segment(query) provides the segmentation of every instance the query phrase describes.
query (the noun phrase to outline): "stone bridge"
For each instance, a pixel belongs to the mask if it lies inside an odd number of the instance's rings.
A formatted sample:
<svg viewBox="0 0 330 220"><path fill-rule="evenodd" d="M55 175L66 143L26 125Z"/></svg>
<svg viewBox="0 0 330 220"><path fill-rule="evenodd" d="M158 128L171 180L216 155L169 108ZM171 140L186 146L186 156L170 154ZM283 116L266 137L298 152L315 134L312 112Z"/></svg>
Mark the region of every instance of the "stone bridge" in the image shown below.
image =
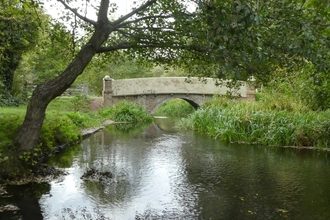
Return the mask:
<svg viewBox="0 0 330 220"><path fill-rule="evenodd" d="M196 109L202 105L207 100L212 99L213 95L225 95L230 89L224 86L216 86L215 80L211 78L205 78L202 80L196 77L189 78L185 77L162 77L142 78L124 79L116 80L112 79L107 75L103 80L103 106L106 107L111 106L125 100L142 105L152 114L163 104L168 101L175 98L183 99L189 103ZM254 99L254 90L247 88L246 83L242 83L244 84L234 93L242 99Z"/></svg>

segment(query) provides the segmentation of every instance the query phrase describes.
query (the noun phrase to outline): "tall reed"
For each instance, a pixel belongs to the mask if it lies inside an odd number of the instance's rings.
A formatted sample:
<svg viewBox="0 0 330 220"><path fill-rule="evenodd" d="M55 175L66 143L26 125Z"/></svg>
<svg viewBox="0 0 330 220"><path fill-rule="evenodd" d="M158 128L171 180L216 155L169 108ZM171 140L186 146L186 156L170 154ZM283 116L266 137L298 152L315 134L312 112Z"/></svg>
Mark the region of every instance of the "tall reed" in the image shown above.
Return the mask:
<svg viewBox="0 0 330 220"><path fill-rule="evenodd" d="M274 146L307 146L330 147L330 110L321 112L307 111L302 111L275 109L257 102L239 102L234 100L230 100L222 98L215 98L186 119L182 119L179 126L185 129L190 129L207 134L218 139L231 142L241 142L253 144L258 144Z"/></svg>

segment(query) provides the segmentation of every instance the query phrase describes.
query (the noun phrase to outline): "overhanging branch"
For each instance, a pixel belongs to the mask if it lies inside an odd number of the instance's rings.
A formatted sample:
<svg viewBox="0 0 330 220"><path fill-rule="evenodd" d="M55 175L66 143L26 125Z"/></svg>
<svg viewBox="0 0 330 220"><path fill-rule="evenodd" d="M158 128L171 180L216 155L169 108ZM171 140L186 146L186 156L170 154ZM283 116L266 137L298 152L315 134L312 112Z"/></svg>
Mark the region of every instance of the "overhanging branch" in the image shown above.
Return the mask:
<svg viewBox="0 0 330 220"><path fill-rule="evenodd" d="M103 53L108 52L125 49L142 48L163 48L176 49L192 51L201 52L206 52L209 51L205 48L199 46L193 45L171 45L165 44L151 43L149 44L145 43L146 44L141 43L133 44L129 42L122 42L112 46L102 47L99 48L96 53Z"/></svg>
<svg viewBox="0 0 330 220"><path fill-rule="evenodd" d="M147 16L143 17L133 20L128 21L119 25L118 28L121 28L127 26L129 24L136 23L140 21L152 19L162 18L166 19L167 18L174 18L174 16L172 15L155 15L153 16Z"/></svg>
<svg viewBox="0 0 330 220"><path fill-rule="evenodd" d="M82 20L95 26L96 24L96 22L92 20L87 18L88 17L82 16L82 15L78 13L77 9L72 8L63 0L56 0L59 2L67 9L77 16L79 18Z"/></svg>

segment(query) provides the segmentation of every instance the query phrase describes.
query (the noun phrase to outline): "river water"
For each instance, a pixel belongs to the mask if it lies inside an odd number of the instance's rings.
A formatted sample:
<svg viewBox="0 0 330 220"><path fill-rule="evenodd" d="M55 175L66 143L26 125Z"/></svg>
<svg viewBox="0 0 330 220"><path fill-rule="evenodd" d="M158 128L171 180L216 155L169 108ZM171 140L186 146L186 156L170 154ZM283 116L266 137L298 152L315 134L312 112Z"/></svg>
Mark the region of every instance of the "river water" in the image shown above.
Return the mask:
<svg viewBox="0 0 330 220"><path fill-rule="evenodd" d="M169 120L157 119L155 123L148 127L122 132L110 126L84 140L81 144L74 146L51 158L50 163L66 171L68 174L50 183L37 183L24 186L13 186L6 189L12 196L12 202L22 209L7 219L108 219L120 220L141 219L252 219L296 219L303 220L330 219L330 153L280 148L227 144L197 133L176 131ZM89 167L104 171L110 171L114 176L111 181L99 182L84 180L80 178Z"/></svg>

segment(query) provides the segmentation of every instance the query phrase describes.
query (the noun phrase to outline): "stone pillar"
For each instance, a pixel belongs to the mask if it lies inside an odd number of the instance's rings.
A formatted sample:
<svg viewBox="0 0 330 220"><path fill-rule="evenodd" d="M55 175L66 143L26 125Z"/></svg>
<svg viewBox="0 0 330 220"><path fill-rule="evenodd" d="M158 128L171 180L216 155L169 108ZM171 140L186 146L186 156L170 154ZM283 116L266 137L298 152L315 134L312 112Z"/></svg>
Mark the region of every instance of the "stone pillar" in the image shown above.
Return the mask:
<svg viewBox="0 0 330 220"><path fill-rule="evenodd" d="M103 89L102 93L103 97L103 107L108 107L112 105L113 103L112 94L113 96L112 83L113 79L109 76L108 75L103 78Z"/></svg>

